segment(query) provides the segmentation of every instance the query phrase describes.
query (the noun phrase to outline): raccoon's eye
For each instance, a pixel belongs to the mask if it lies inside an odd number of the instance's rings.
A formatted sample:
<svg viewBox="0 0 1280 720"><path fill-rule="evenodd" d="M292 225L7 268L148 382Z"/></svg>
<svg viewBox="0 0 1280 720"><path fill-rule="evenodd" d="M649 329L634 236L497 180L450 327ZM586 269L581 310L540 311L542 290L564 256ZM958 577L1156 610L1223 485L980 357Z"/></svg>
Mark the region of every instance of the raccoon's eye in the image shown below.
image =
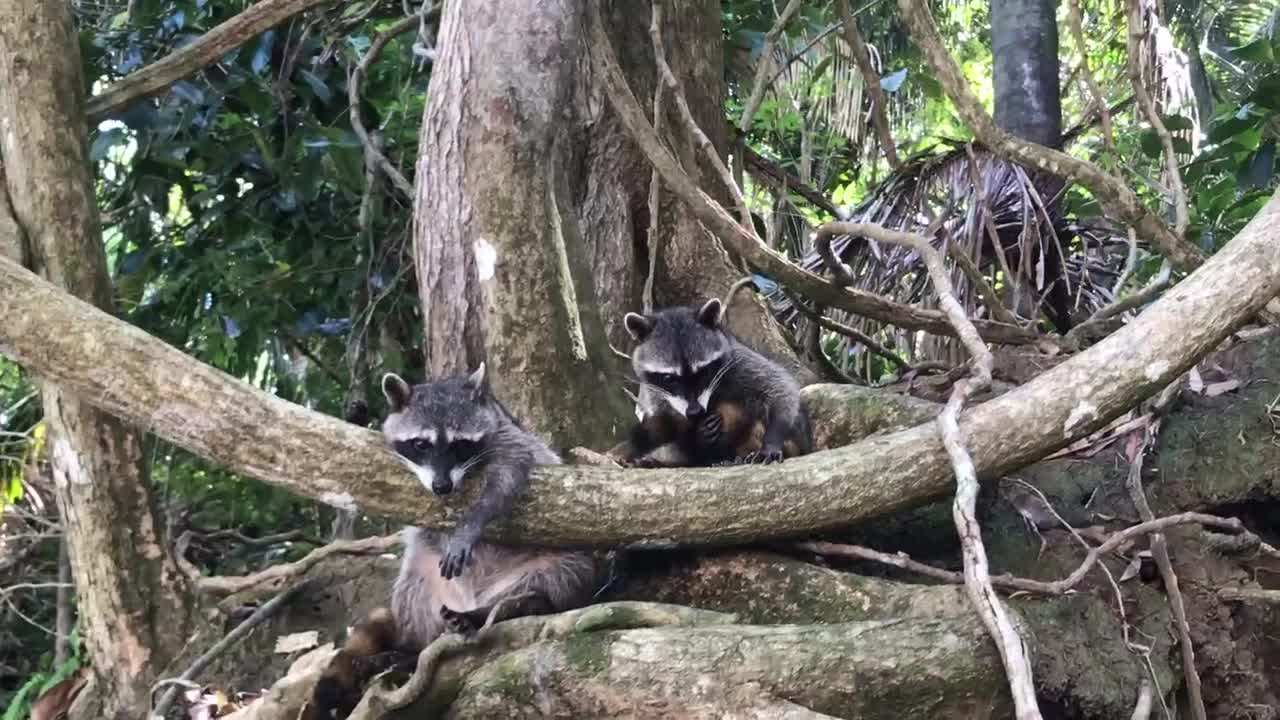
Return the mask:
<svg viewBox="0 0 1280 720"><path fill-rule="evenodd" d="M661 386L665 386L674 385L677 381L677 376L672 373L648 373L649 381L653 384Z"/></svg>
<svg viewBox="0 0 1280 720"><path fill-rule="evenodd" d="M479 450L479 442L471 440L456 440L451 443L450 448L452 455L459 461L465 461L475 456Z"/></svg>
<svg viewBox="0 0 1280 720"><path fill-rule="evenodd" d="M411 446L414 451L420 453L424 453L430 451L432 447L432 443L426 438L419 437L412 440L411 442Z"/></svg>

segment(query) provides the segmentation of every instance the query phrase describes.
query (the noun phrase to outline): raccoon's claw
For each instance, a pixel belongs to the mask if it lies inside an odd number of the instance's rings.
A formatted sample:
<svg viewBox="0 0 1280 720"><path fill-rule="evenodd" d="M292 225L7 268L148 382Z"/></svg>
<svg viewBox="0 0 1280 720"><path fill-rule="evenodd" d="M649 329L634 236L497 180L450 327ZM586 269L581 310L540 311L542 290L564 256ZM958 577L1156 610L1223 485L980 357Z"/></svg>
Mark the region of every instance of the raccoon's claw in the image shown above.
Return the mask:
<svg viewBox="0 0 1280 720"><path fill-rule="evenodd" d="M475 635L478 629L470 620L466 615L454 611L442 605L440 614L445 626L446 631L458 634L466 638L470 638Z"/></svg>
<svg viewBox="0 0 1280 720"><path fill-rule="evenodd" d="M447 580L459 577L471 558L472 546L469 544L451 541L441 559L439 566L441 576Z"/></svg>
<svg viewBox="0 0 1280 720"><path fill-rule="evenodd" d="M746 464L769 464L783 461L784 455L780 449L771 449L763 448L753 452L741 460Z"/></svg>
<svg viewBox="0 0 1280 720"><path fill-rule="evenodd" d="M622 461L621 464L625 467L640 469L647 469L660 468L664 467L663 463L657 459L649 457L642 457L634 459Z"/></svg>

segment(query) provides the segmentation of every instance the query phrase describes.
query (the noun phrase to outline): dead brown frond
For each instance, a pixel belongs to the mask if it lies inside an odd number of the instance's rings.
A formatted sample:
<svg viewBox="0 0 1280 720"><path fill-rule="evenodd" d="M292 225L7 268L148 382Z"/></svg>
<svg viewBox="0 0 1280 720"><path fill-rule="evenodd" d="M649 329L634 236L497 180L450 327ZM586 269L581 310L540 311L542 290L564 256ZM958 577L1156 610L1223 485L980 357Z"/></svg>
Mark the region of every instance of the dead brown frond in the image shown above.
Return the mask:
<svg viewBox="0 0 1280 720"><path fill-rule="evenodd" d="M950 254L962 254L978 266L1004 306L1023 324L1035 324L1043 312L1058 325L1064 312L1069 318L1084 318L1113 300L1112 289L1128 254L1127 238L1104 223L1070 221L1060 210L1061 184L1044 180L982 148L962 146L916 155L849 213L849 220L910 232L924 232L933 217L943 215L930 239L936 247ZM842 235L832 241L832 251L852 272L852 286L902 302L933 306L920 256L909 248L879 245L869 240ZM836 311L833 318L879 340L909 361L928 360L959 364L965 358L954 339L920 335ZM989 311L970 279L953 263L948 263L957 298L971 317L990 317ZM868 376L866 351L846 338L834 339L841 370L856 376ZM780 292L770 297L781 320L798 333L806 330L809 319ZM800 262L807 270L831 274L815 248L807 246ZM1055 295L1052 266L1056 263L1065 269Z"/></svg>

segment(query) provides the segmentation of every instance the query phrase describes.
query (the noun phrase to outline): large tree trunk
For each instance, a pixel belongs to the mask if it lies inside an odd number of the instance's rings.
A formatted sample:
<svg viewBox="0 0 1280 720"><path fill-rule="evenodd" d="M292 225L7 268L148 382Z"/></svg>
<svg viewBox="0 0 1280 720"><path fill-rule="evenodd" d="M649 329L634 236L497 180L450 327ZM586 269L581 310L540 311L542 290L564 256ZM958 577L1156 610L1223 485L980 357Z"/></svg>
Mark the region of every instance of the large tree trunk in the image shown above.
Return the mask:
<svg viewBox="0 0 1280 720"><path fill-rule="evenodd" d="M427 371L433 374L458 373L487 359L500 396L537 431L562 444L610 445L631 412L620 386L623 368L608 351L604 339L625 347L621 315L638 307L648 264L645 248L650 168L611 113L586 55L584 0L533 3L526 0L505 0L481 5L456 3L445 6L439 37L440 59L433 72L423 123L415 212L416 255L426 330ZM697 0L668 15L667 44L697 116L720 147L724 148L723 89L719 3ZM659 216L662 245L655 294L660 304L690 301L725 291L738 276L718 244L668 195ZM654 70L647 3L613 3L607 14L623 60L639 93L652 93ZM734 326L748 341L785 353L785 344L760 304L745 298L733 315ZM669 136L691 164L701 167L687 137ZM705 188L717 188L711 173L702 173Z"/></svg>
<svg viewBox="0 0 1280 720"><path fill-rule="evenodd" d="M153 516L140 435L135 430L49 381L42 385L50 461L77 591L80 628L95 675L97 692L84 694L83 717L139 717L147 706L149 687L183 648L195 621L190 593L171 558ZM5 186L14 216L1 222L22 230L34 267L59 286L105 310L112 311L112 292L101 242L93 183L90 171L78 42L67 3L57 0L36 0L0 5L0 151L6 170Z"/></svg>

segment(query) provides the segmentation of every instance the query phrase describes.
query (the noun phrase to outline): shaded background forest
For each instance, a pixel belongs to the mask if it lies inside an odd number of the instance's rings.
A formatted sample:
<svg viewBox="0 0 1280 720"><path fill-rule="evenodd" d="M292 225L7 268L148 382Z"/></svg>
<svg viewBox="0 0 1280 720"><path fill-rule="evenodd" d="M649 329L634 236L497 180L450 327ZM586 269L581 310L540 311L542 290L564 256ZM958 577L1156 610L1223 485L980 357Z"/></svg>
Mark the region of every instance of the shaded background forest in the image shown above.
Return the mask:
<svg viewBox="0 0 1280 720"><path fill-rule="evenodd" d="M387 371L423 376L423 328L409 228L413 198L386 173L368 167L353 115L403 177L412 178L434 52L434 27L416 21L412 2L352 2L334 10L297 15L160 96L97 124L90 139L107 257L122 317L200 360L307 407L363 424L383 411L375 380ZM893 3L871 2L853 7L880 77L893 146L906 165L895 172L868 114L871 96L840 28L839 3L807 3L770 39L783 3L722 2L725 84L723 122L758 228L771 246L815 270L823 264L809 237L813 228L840 215L897 227L924 227L923 213L959 208L948 226L952 242L989 269L1008 309L1028 319L1050 302L1036 252L1022 252L994 271L979 199L990 204L999 236L1042 224L1056 230L1035 240L1065 259L1071 325L1159 275L1161 259L1140 245L1131 275L1123 278L1130 246L1123 230L1104 220L1091 198L1073 187L1058 201L1049 187L965 144L972 137L910 41ZM1274 190L1280 105L1280 6L1258 0L1172 1L1148 8L1144 72L1174 140L1188 190L1189 240L1212 253L1256 214ZM1070 38L1067 3L1051 14L1035 2L935 3L940 30L980 98L1002 113L996 66L1029 62L1011 51L992 53L992 13L1042 20L1003 31L1053 35L1060 51L1038 60L1051 69L1061 116L1020 111L1025 136L1060 140L1067 151L1142 180L1135 187L1150 207L1166 208L1161 143L1132 105L1123 3L1081 0L1085 47ZM72 628L60 559L59 527L47 475L40 469L43 435L37 391L19 367L0 358L0 489L5 505L1 542L0 701L18 718L34 695L79 667L76 636L58 644L50 632ZM383 534L395 526L347 514L215 467L161 440L149 438L145 447L170 538L190 532L187 558L211 574L239 574L300 555L331 538ZM763 275L753 277L814 378L886 386L957 363L956 345L832 310L815 326L810 308ZM86 77L99 88L168 54L249 5L243 2L74 2ZM906 302L930 302L918 258L901 248L836 244L861 287ZM643 304L648 250L641 232L626 240L632 307ZM742 116L758 67L768 59L772 81L742 135ZM993 311L957 271L957 291L971 315ZM1092 98L1091 81L1110 107L1113 147ZM386 40L380 56L352 75L378 39ZM871 337L885 353L850 338L849 326ZM1049 308L1043 326L1063 325ZM610 339L623 344L612 317Z"/></svg>

